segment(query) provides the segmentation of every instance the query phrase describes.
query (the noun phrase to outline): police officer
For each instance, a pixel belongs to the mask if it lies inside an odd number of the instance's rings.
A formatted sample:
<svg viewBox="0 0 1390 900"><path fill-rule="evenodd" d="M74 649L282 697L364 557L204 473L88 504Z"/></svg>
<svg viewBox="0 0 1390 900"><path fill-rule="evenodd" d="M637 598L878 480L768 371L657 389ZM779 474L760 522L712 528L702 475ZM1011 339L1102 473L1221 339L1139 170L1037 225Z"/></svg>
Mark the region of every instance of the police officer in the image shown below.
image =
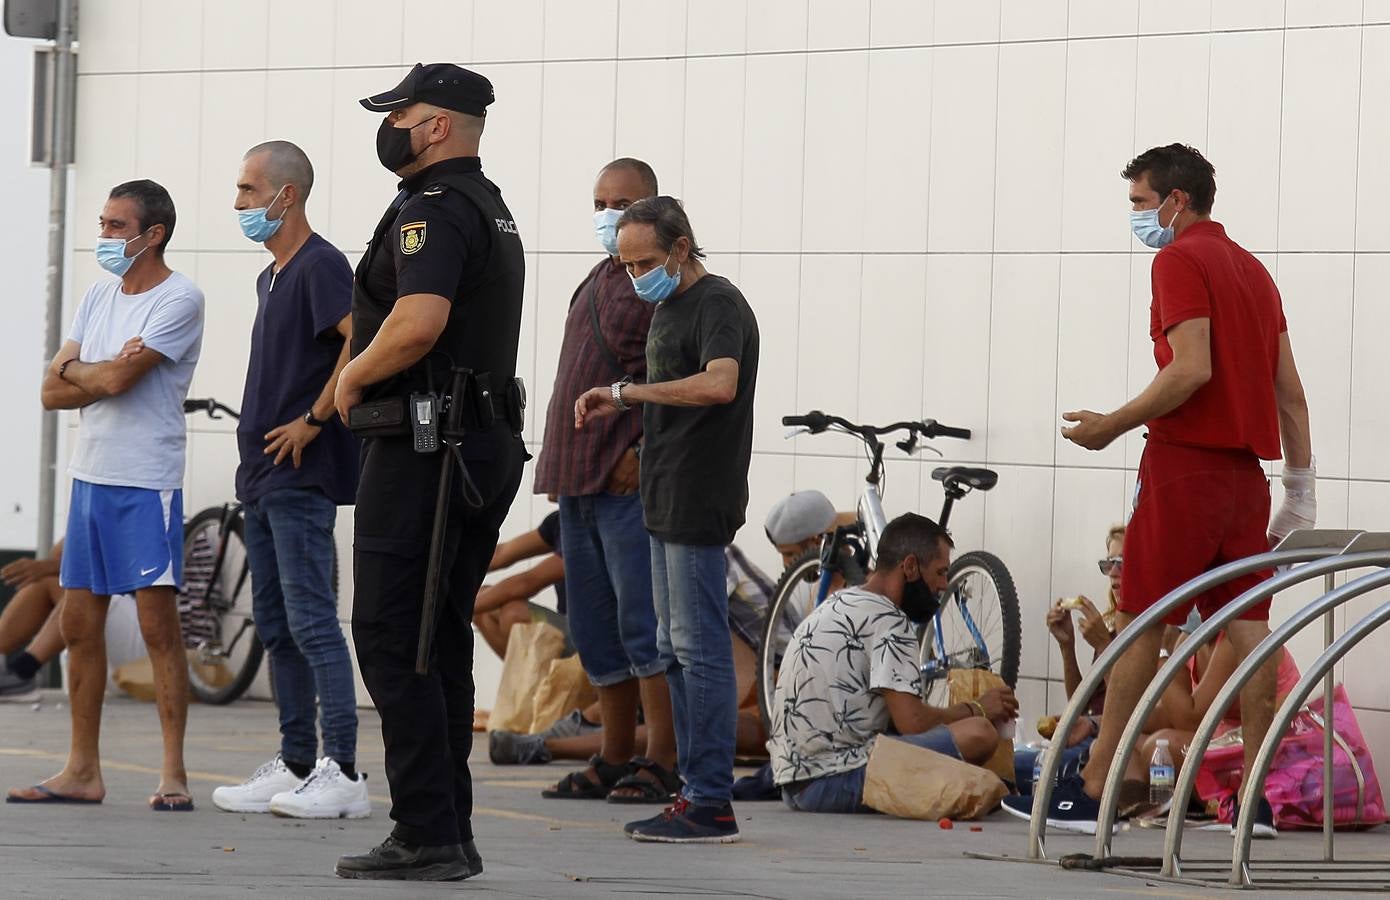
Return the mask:
<svg viewBox="0 0 1390 900"><path fill-rule="evenodd" d="M394 828L387 840L365 854L340 857L335 872L345 878L457 880L482 872L471 829L472 791L469 767L474 705L472 607L522 475L521 401L514 377L523 300L524 258L516 227L497 187L483 175L477 151L494 90L486 77L451 64L417 65L395 89L359 101L366 109L385 114L376 138L379 161L402 178L399 193L381 220L355 272L352 359L340 376L334 401L339 413L364 440L355 522L353 632L361 673L381 718ZM439 547L439 615L428 675L417 674L415 665L436 503L441 482L441 452L458 463L447 498L447 515ZM411 437L439 419L415 401L445 394L459 368L472 372L449 402L462 405L462 438L454 433L455 452L433 450Z"/></svg>

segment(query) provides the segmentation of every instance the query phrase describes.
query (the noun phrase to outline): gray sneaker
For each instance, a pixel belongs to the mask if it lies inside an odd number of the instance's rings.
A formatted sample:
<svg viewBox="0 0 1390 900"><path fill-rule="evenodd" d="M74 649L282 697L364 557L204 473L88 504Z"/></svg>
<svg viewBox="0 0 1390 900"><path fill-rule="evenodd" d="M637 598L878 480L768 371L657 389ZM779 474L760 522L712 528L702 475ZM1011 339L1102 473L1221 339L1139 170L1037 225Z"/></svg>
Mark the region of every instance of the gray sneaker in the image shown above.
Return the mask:
<svg viewBox="0 0 1390 900"><path fill-rule="evenodd" d="M526 735L503 731L491 731L489 735L489 759L495 765L513 765L544 764L551 761L552 756L545 744L545 738L542 734Z"/></svg>
<svg viewBox="0 0 1390 900"><path fill-rule="evenodd" d="M9 702L13 703L38 701L41 696L34 676L23 680L9 670L5 663L4 655L0 655L0 703Z"/></svg>
<svg viewBox="0 0 1390 900"><path fill-rule="evenodd" d="M603 729L601 725L593 724L584 720L581 710L575 709L568 715L558 720L539 734L541 738L563 738L574 737L599 731Z"/></svg>

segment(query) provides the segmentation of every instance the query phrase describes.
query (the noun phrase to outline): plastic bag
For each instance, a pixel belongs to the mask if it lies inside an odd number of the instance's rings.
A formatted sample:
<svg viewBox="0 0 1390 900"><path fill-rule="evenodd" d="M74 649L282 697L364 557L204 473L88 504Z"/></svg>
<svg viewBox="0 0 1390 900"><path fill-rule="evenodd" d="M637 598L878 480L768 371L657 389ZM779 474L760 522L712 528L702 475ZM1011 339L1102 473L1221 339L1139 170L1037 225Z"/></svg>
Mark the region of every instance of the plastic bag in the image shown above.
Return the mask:
<svg viewBox="0 0 1390 900"><path fill-rule="evenodd" d="M1323 819L1323 698L1318 698L1298 713L1280 744L1264 787L1279 829L1322 828ZM1334 827L1351 829L1376 826L1386 820L1383 796L1373 765L1373 760L1343 685L1336 686L1333 701L1334 739L1333 755ZM1227 801L1237 793L1243 773L1243 744L1235 731L1224 735L1210 746L1202 760L1196 787L1203 800L1218 802L1220 821L1229 822L1233 805Z"/></svg>

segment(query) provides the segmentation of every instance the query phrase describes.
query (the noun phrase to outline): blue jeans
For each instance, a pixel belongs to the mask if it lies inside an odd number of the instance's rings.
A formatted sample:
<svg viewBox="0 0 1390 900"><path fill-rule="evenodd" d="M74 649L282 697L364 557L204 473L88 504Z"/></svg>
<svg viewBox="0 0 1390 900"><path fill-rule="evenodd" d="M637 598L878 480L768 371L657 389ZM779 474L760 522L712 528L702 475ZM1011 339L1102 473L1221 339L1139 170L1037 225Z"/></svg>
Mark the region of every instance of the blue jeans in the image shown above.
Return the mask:
<svg viewBox="0 0 1390 900"><path fill-rule="evenodd" d="M658 652L673 660L667 672L677 744L679 770L685 781L683 795L695 805L721 805L731 802L736 735L737 702L732 643L728 622L728 603L724 547L666 543L653 537L651 541L651 568L658 624L657 637Z"/></svg>
<svg viewBox="0 0 1390 900"><path fill-rule="evenodd" d="M321 716L324 754L341 763L355 763L357 720L353 672L349 652L337 616L336 597L332 589L333 531L337 507L323 492L313 488L279 489L245 505L245 540L252 581L254 619L257 632L269 655L282 735L281 754L288 761L311 766L317 758L316 713Z"/></svg>
<svg viewBox="0 0 1390 900"><path fill-rule="evenodd" d="M783 787L783 801L789 808L800 811L828 813L870 813L875 811L863 805L863 794L867 764L852 770L814 779L797 789ZM901 740L960 760L960 753L948 728L942 724L923 733L911 735L897 736L880 735L876 740Z"/></svg>
<svg viewBox="0 0 1390 900"><path fill-rule="evenodd" d="M649 537L645 529L640 495L601 494L560 497L561 546L564 559L569 631L589 680L598 688L667 672L671 656L658 652Z"/></svg>

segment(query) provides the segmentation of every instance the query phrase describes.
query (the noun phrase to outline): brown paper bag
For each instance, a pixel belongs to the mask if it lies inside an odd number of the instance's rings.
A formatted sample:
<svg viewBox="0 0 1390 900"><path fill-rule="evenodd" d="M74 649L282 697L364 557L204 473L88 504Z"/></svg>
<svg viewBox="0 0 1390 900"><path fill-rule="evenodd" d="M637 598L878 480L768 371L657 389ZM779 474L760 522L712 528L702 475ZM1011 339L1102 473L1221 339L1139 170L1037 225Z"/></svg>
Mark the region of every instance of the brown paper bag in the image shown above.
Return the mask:
<svg viewBox="0 0 1390 900"><path fill-rule="evenodd" d="M973 819L982 817L995 809L1007 792L1005 785L993 772L882 734L875 741L869 755L863 797L864 805L883 813L904 818L933 820L945 817L956 819Z"/></svg>
<svg viewBox="0 0 1390 900"><path fill-rule="evenodd" d="M535 622L516 624L511 628L496 699L489 718L489 729L528 733L534 717L535 701L538 687L549 671L550 663L562 654L565 640L559 629L544 623Z"/></svg>
<svg viewBox="0 0 1390 900"><path fill-rule="evenodd" d="M123 664L112 671L111 677L117 687L135 699L148 702L155 700L154 680L151 661L146 657Z"/></svg>
<svg viewBox="0 0 1390 900"><path fill-rule="evenodd" d="M948 672L948 682L950 690L950 704L954 705L976 699L987 691L1007 685L995 672L984 669L953 669ZM1012 742L1001 738L992 757L982 765L1007 782L1013 782L1016 777L1014 762L1014 748Z"/></svg>
<svg viewBox="0 0 1390 900"><path fill-rule="evenodd" d="M538 687L534 699L533 717L528 733L535 734L541 732L576 708L583 709L596 699L596 692L583 669L577 654L550 661L548 672Z"/></svg>

